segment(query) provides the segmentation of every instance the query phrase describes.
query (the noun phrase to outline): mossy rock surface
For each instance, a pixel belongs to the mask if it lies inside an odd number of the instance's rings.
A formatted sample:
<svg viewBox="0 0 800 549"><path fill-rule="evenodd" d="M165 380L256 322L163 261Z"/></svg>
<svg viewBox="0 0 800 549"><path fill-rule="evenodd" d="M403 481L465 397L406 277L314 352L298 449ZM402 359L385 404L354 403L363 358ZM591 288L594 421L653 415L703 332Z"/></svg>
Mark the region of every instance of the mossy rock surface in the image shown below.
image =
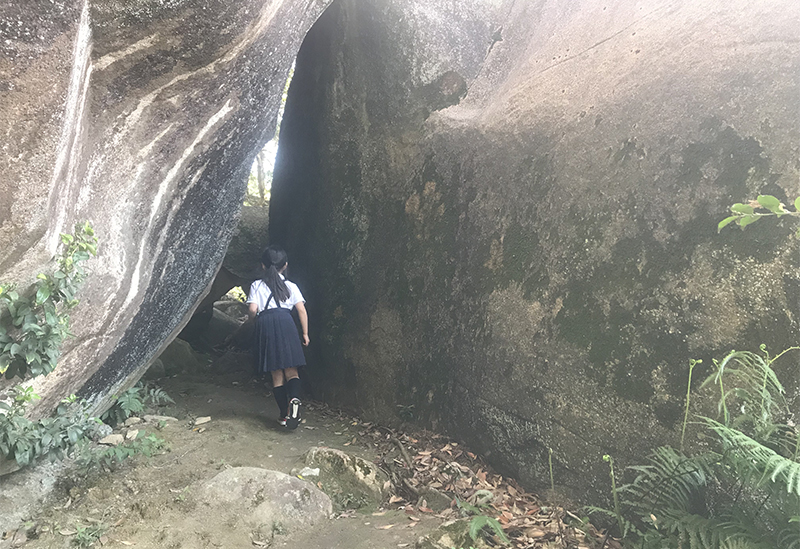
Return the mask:
<svg viewBox="0 0 800 549"><path fill-rule="evenodd" d="M307 453L305 462L307 466L320 469L320 483L324 492L331 496L335 506L342 509L349 508L367 508L376 507L382 503L386 495L384 486L388 479L385 473L374 464L362 458L335 449L319 447L313 447Z"/></svg>

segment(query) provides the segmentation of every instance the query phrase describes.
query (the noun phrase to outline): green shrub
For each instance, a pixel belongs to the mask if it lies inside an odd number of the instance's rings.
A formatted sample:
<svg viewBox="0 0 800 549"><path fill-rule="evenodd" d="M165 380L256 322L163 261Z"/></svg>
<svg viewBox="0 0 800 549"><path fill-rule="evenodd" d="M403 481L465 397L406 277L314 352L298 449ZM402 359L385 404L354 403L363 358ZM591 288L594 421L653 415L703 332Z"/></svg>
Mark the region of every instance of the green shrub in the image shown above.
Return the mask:
<svg viewBox="0 0 800 549"><path fill-rule="evenodd" d="M75 225L75 234L61 234L62 250L56 258L56 268L52 274L39 274L34 285L22 292L12 283L0 284L0 375L8 379L19 378L23 380L47 374L55 369L62 341L69 335L69 310L77 305L76 292L86 276L82 264L96 253L97 240L89 223ZM26 409L31 402L39 398L31 388L18 385L10 389L4 400L0 400L0 458L13 459L21 466L26 466L41 458L62 459L71 446L92 432L99 422L88 416L86 403L77 401L74 395L60 403L52 417L32 421L26 417Z"/></svg>
<svg viewBox="0 0 800 549"><path fill-rule="evenodd" d="M74 395L60 403L53 417L45 418L33 421L24 416L28 403L39 398L30 387L15 387L12 404L0 403L0 456L7 459L13 459L21 466L26 466L42 458L55 459L63 459L70 447L82 439L92 434L99 424L99 420L88 415L86 401L77 401Z"/></svg>
<svg viewBox="0 0 800 549"><path fill-rule="evenodd" d="M0 309L0 374L9 379L16 377L23 379L48 374L55 368L63 339L69 335L69 318L68 311L77 305L76 292L86 275L81 264L96 253L97 240L91 226L86 223L76 225L74 235L62 234L61 239L64 250L56 259L57 269L51 274L39 274L33 287L25 292L20 292L14 284L0 284L0 305L5 305L5 310Z"/></svg>

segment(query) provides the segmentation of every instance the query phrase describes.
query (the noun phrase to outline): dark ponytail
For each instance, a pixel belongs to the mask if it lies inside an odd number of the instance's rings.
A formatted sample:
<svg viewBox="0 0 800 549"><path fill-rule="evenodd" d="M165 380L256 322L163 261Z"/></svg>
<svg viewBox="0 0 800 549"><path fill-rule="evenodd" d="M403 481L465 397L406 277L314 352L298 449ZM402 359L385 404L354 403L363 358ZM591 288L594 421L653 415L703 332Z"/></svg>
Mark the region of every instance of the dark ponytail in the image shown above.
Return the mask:
<svg viewBox="0 0 800 549"><path fill-rule="evenodd" d="M263 281L271 291L277 305L281 302L288 300L290 296L290 291L278 272L286 265L288 260L286 252L282 248L273 245L266 248L263 253L261 260L266 269L263 279Z"/></svg>

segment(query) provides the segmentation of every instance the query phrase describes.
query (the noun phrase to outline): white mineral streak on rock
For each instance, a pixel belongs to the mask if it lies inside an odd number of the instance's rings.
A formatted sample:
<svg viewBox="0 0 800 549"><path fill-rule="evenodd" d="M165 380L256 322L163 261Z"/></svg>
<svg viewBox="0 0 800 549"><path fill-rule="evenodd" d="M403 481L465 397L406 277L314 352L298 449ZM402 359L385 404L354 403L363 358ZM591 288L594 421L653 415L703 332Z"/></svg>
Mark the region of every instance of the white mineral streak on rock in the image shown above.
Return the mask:
<svg viewBox="0 0 800 549"><path fill-rule="evenodd" d="M112 146L117 146L136 125L147 108L154 104L163 92L179 83L194 77L216 72L217 67L231 62L266 31L283 1L269 3L262 12L257 21L252 24L237 43L228 53L196 71L178 75L170 81L144 96L133 111L126 116L125 129L116 135ZM207 132L223 117L233 109L230 99L223 108L212 117L189 148L185 150L182 156L174 165L160 185L151 208L147 228L141 240L142 243L147 242L156 216L173 179L178 175L191 154ZM122 307L127 308L139 293L142 280L145 256L144 244L139 250L139 255L130 280L129 290ZM144 162L140 161L136 169L136 179L140 178L146 169ZM155 144L167 131L160 134L151 144ZM199 178L199 174L191 180L193 186ZM129 185L128 189L134 189L137 185Z"/></svg>
<svg viewBox="0 0 800 549"><path fill-rule="evenodd" d="M146 243L149 239L153 228L153 223L164 199L172 183L181 172L185 163L193 154L203 139L232 109L230 98L223 107L208 120L189 147L185 149L180 159L174 164L160 184L153 201L146 231L141 240L142 244L139 249L139 257L132 276L129 292L122 307L127 307L139 293L142 266L145 258Z"/></svg>
<svg viewBox="0 0 800 549"><path fill-rule="evenodd" d="M152 35L135 43L120 51L107 54L93 63L93 69L96 71L102 71L112 64L121 59L153 45L157 36L158 35Z"/></svg>
<svg viewBox="0 0 800 549"><path fill-rule="evenodd" d="M263 10L259 18L243 35L237 44L231 48L227 54L197 70L179 75L142 98L135 109L126 117L126 130L118 134L117 142L123 139L126 134L135 126L145 109L150 106L161 93L177 84L190 78L216 72L218 66L232 61L247 47L257 40L270 24L278 9L284 3L281 1L272 3Z"/></svg>
<svg viewBox="0 0 800 549"><path fill-rule="evenodd" d="M90 62L91 46L91 33L88 0L84 0L73 55L73 63L65 107L61 137L59 141L57 157L50 186L51 192L49 200L50 210L54 212L47 239L47 247L50 254L55 254L59 241L59 234L62 230L71 202L69 198L73 191L77 190L77 169L80 153L83 116L87 98L92 67Z"/></svg>

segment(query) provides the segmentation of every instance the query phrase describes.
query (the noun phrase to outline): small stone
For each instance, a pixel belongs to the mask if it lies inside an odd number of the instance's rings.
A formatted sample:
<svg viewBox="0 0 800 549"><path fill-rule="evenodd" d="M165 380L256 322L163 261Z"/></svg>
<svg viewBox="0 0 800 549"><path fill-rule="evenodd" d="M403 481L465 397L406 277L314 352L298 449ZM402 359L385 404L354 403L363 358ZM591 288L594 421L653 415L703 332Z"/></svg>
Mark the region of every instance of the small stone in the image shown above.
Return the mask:
<svg viewBox="0 0 800 549"><path fill-rule="evenodd" d="M99 444L112 446L116 446L124 442L124 437L120 434L111 434L99 440Z"/></svg>
<svg viewBox="0 0 800 549"><path fill-rule="evenodd" d="M306 477L319 477L320 473L320 468L315 468L305 467L297 473L301 477L305 478Z"/></svg>
<svg viewBox="0 0 800 549"><path fill-rule="evenodd" d="M203 416L205 417L199 417L195 419L194 424L196 426L202 425L210 422L212 417L208 416Z"/></svg>
<svg viewBox="0 0 800 549"><path fill-rule="evenodd" d="M168 422L173 421L177 422L178 420L177 418L169 416L155 415L144 415L144 421L149 423Z"/></svg>
<svg viewBox="0 0 800 549"><path fill-rule="evenodd" d="M104 423L100 423L92 432L90 437L96 442L105 437L113 433L113 429L111 426Z"/></svg>
<svg viewBox="0 0 800 549"><path fill-rule="evenodd" d="M124 426L129 427L140 423L143 421L142 418L137 417L133 416L135 417L130 417L124 421Z"/></svg>
<svg viewBox="0 0 800 549"><path fill-rule="evenodd" d="M138 437L139 431L140 430L135 429L131 429L133 430L130 430L126 433L125 438L127 440L134 440Z"/></svg>

